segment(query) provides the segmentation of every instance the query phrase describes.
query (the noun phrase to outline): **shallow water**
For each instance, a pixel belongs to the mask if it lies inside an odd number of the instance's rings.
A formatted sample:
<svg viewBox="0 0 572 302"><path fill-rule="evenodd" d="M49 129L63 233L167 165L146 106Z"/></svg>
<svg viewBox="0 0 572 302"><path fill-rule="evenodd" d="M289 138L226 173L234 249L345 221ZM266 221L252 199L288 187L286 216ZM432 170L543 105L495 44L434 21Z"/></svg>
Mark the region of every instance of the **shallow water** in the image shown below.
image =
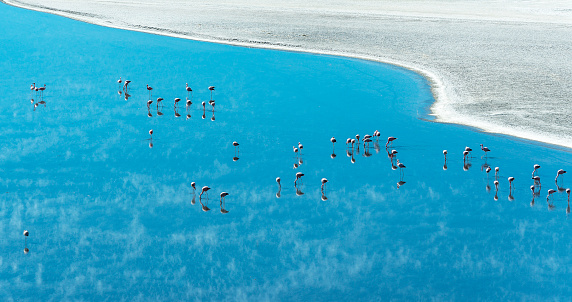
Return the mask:
<svg viewBox="0 0 572 302"><path fill-rule="evenodd" d="M571 274L572 248L565 192L554 193L554 209L549 211L545 197L558 168L570 170L571 153L505 137L487 135L466 128L423 121L432 97L425 79L411 72L375 63L331 57L217 45L99 27L53 16L0 5L0 56L0 87L2 120L0 226L0 295L8 300L118 299L139 300L237 300L335 300L345 297L358 300L405 300L530 299L565 298L572 292L565 284ZM383 138L394 135L398 157L406 166L399 189L400 171L392 169L382 141L364 157L363 146L354 152L354 164L346 154L345 138L372 133L377 129ZM496 202L493 176L482 171L480 142L492 149L486 163L502 168ZM530 178L533 163L541 164L542 192L531 207ZM215 85L215 120L208 104L204 112L200 103L210 99L208 86ZM475 149L469 170L464 172L462 151L466 145ZM154 87L152 99L165 98L159 111L154 102L148 111L146 83ZM116 81L119 76L132 81L127 102ZM209 199L199 199L189 185L210 186ZM184 83L193 87L193 104L186 110ZM299 162L291 147L303 142L302 163L296 170L293 165ZM31 83L48 86L42 99L28 88ZM218 193L230 192L224 207L230 213L222 215ZM296 172L306 173L297 188L305 194L297 196L294 181ZM508 176L515 176L513 200L509 200ZM443 170L443 149L449 149L448 170ZM322 201L320 178L329 179ZM282 187L278 198L275 177L282 177ZM175 96L183 99L176 112L172 104ZM235 151L231 141L240 142L240 152ZM338 141L334 150L329 140L334 135ZM565 174L561 187L571 185ZM31 233L26 240L22 234L25 229ZM204 213L201 202L212 210ZM148 130L155 130L151 141Z"/></svg>

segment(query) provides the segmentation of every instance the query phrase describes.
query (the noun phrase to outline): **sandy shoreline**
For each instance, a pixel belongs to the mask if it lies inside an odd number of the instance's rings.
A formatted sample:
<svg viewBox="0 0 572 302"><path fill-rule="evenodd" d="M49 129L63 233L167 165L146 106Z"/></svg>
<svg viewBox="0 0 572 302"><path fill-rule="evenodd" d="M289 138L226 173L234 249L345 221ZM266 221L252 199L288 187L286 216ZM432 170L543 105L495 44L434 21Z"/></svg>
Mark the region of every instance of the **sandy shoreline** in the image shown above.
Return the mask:
<svg viewBox="0 0 572 302"><path fill-rule="evenodd" d="M305 3L301 2L267 3L256 1L197 2L192 5L183 2L131 1L118 3L103 1L16 1L6 0L8 4L59 15L99 25L190 39L243 46L338 55L382 62L400 66L422 74L430 81L436 101L431 108L437 122L454 123L475 127L487 132L504 134L551 144L572 148L572 106L567 105L572 98L572 86L568 83L572 75L572 54L569 43L572 39L572 4L556 1L542 7L524 6L503 1L491 1L477 5L467 2L460 5L444 1L422 2L411 1L399 4L358 1L348 8L343 1Z"/></svg>

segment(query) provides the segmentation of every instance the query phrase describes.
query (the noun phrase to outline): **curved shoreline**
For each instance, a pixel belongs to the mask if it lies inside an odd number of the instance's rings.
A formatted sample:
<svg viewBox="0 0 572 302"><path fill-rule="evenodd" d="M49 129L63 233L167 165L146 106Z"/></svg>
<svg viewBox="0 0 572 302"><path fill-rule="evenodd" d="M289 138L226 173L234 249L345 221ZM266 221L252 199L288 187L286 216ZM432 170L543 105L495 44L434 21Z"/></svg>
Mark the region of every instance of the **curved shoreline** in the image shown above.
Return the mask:
<svg viewBox="0 0 572 302"><path fill-rule="evenodd" d="M315 49L283 43L277 43L257 41L245 41L221 39L211 39L185 33L179 33L164 28L140 26L123 26L102 20L98 21L87 18L97 19L98 16L94 14L90 15L77 12L53 9L28 5L8 0L0 0L5 4L21 8L60 16L83 22L105 27L132 31L197 41L243 47L276 50L343 57L364 60L397 66L418 73L428 81L435 101L429 107L430 115L435 117L434 122L453 124L470 127L478 131L509 136L530 141L535 143L546 144L551 147L570 152L572 148L572 139L562 139L555 137L547 137L545 133L540 132L534 133L530 131L497 125L481 120L476 121L474 116L456 111L451 105L455 103L453 99L460 99L451 85L447 86L437 72L432 71L415 63L410 63L376 55L366 55L347 52Z"/></svg>

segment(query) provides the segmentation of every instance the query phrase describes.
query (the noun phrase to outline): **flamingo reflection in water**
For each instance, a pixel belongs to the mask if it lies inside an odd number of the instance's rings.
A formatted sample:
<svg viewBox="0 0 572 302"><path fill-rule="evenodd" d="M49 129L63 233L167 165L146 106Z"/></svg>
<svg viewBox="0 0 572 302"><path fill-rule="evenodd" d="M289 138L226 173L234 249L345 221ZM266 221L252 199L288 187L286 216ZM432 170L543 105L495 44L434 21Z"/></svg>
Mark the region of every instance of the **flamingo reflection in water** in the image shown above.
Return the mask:
<svg viewBox="0 0 572 302"><path fill-rule="evenodd" d="M494 181L495 189L495 193L494 200L497 201L498 201L498 195L499 181L497 180Z"/></svg>
<svg viewBox="0 0 572 302"><path fill-rule="evenodd" d="M536 193L535 192L535 187L536 186L532 185L530 187L532 194L532 199L530 204L532 208L534 205Z"/></svg>

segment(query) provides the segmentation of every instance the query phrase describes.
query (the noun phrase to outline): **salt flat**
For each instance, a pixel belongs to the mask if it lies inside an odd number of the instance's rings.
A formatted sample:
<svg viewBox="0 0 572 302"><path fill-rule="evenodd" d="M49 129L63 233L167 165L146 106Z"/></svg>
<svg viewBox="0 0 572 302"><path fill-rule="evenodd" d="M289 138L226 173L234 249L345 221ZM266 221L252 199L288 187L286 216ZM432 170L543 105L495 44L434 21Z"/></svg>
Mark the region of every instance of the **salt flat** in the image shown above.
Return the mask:
<svg viewBox="0 0 572 302"><path fill-rule="evenodd" d="M91 1L33 0L19 1L7 0L9 4L53 13L96 24L210 41L264 47L338 54L382 61L404 66L421 72L432 81L434 95L438 101L430 108L438 121L473 126L485 131L511 135L572 148L572 108L569 104L572 97L572 4L568 1L532 2L508 1L402 1L398 3L387 1L191 1Z"/></svg>

